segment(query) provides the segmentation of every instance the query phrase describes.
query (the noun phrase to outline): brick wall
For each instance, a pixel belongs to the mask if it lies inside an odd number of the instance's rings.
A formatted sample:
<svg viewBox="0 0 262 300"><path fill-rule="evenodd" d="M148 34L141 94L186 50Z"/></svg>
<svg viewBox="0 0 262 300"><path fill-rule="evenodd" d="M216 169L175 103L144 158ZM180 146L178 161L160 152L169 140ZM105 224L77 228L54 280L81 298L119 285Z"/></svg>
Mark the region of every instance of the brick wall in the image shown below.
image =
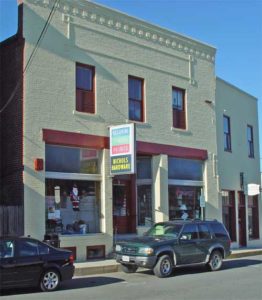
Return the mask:
<svg viewBox="0 0 262 300"><path fill-rule="evenodd" d="M0 45L0 63L1 67L0 78L0 109L2 109L12 96L12 99L0 115L0 179L1 177L0 185L0 205L9 206L19 206L23 207L24 190L23 183L23 98L23 77L22 79L23 66L24 40L22 36L22 29L20 25L17 34L4 41ZM19 6L19 24L21 24L22 6ZM17 83L20 83L15 93L14 93Z"/></svg>

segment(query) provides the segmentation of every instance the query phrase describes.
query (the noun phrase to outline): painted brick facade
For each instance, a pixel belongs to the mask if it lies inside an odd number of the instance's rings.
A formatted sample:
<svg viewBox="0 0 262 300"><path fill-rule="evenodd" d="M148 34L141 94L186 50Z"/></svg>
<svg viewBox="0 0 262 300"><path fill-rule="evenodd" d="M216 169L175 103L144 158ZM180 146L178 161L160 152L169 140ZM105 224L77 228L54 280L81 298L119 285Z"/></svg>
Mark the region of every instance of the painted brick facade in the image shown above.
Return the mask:
<svg viewBox="0 0 262 300"><path fill-rule="evenodd" d="M208 99L214 101L215 95L214 48L169 31L86 1L62 1L55 14L25 78L24 137L24 164L25 198L29 209L25 209L25 233L41 238L45 231L45 172L34 172L34 158L45 158L45 144L42 138L42 129L48 129L104 137L108 137L108 126L121 124L128 122L128 75L143 78L145 83L145 123L136 123L138 143L144 142L203 150L207 155L204 165L205 190L207 205L206 210L210 218L220 218L218 199L216 174L213 174L213 155L217 152L216 137L215 113L204 101ZM96 71L96 115L77 112L75 106L75 74L76 62L94 66ZM25 61L27 61L52 7L52 1L47 2L26 0L24 6ZM160 152L154 156L154 176L156 184L153 191L153 205L158 213L155 213L155 221L166 220L168 216L168 198L167 155ZM109 237L113 235L112 218L112 180L109 173L109 163L106 148L103 152L104 158L101 185L101 227L107 245L106 252L110 251ZM186 90L187 120L187 129L183 131L172 128L172 86L180 87ZM62 244L69 246L68 238L62 237ZM95 244L95 238L89 237L88 243ZM77 242L82 243L79 236Z"/></svg>

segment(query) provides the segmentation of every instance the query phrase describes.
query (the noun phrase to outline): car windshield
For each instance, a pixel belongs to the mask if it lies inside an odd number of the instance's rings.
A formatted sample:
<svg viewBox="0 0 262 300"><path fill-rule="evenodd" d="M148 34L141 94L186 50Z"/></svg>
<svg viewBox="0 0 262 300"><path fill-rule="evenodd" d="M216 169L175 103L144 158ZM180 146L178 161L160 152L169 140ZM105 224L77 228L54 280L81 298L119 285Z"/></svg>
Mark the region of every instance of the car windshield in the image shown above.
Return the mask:
<svg viewBox="0 0 262 300"><path fill-rule="evenodd" d="M148 231L146 235L149 236L165 236L175 238L177 238L181 230L182 226L183 225L177 224L156 224Z"/></svg>

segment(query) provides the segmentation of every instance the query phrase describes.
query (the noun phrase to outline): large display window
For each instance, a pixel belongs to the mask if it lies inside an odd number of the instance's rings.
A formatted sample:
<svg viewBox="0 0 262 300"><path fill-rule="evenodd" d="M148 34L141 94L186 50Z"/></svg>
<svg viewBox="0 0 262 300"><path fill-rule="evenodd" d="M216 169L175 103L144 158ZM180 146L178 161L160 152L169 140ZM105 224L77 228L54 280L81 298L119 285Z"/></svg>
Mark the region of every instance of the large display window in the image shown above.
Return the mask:
<svg viewBox="0 0 262 300"><path fill-rule="evenodd" d="M169 185L169 220L182 219L200 219L201 217L200 201L201 191L201 187L181 186L175 186Z"/></svg>
<svg viewBox="0 0 262 300"><path fill-rule="evenodd" d="M184 159L172 157L168 157L168 179L183 180L202 181L203 179L203 162L198 160Z"/></svg>
<svg viewBox="0 0 262 300"><path fill-rule="evenodd" d="M100 206L100 182L76 180L46 179L46 233L54 232L62 234L84 234L100 232L100 220L99 216Z"/></svg>
<svg viewBox="0 0 262 300"><path fill-rule="evenodd" d="M82 148L61 146L53 145L46 144L46 172L72 173L93 174L99 174L99 151L95 149Z"/></svg>
<svg viewBox="0 0 262 300"><path fill-rule="evenodd" d="M93 149L46 144L45 151L46 191L46 233L55 232L61 234L81 234L96 233L100 232L100 185L100 181L99 177L100 171L100 150Z"/></svg>

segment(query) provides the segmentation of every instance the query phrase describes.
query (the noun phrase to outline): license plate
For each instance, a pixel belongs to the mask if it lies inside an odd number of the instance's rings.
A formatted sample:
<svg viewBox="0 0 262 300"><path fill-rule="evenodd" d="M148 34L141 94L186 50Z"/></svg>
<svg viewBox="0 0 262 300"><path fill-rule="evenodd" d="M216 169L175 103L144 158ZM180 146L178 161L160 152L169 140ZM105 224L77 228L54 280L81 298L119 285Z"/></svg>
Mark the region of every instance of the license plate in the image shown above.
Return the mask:
<svg viewBox="0 0 262 300"><path fill-rule="evenodd" d="M122 256L122 261L129 262L130 260L129 256Z"/></svg>

